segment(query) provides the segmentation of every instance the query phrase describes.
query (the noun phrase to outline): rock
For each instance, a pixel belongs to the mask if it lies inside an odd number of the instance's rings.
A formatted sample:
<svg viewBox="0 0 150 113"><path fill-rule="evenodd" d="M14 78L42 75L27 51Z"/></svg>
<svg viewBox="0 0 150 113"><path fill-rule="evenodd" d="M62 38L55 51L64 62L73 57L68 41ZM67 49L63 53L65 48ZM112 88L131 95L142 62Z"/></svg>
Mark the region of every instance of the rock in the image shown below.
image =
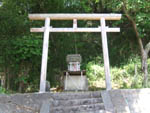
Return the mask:
<svg viewBox="0 0 150 113"><path fill-rule="evenodd" d="M50 92L50 82L48 81L46 81L46 92Z"/></svg>

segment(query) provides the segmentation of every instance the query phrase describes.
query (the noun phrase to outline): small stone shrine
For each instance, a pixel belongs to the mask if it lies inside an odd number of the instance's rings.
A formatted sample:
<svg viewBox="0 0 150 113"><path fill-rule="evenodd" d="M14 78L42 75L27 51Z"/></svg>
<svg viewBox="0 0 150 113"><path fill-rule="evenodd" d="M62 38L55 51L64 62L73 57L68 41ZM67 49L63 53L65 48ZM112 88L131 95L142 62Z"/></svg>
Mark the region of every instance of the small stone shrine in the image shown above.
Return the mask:
<svg viewBox="0 0 150 113"><path fill-rule="evenodd" d="M67 90L88 90L88 83L86 75L86 71L85 70L81 70L80 67L81 60L82 60L80 55L78 54L69 54L71 55L67 55L66 62L67 60L68 67L68 71L65 71L64 73L65 77L64 82L64 89Z"/></svg>

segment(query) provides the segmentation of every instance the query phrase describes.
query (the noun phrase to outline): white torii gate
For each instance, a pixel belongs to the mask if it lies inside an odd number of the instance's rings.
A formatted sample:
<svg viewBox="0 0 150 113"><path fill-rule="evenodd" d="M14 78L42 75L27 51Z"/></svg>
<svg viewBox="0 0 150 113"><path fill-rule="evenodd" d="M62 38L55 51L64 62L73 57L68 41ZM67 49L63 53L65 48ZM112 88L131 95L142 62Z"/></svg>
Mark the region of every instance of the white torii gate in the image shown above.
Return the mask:
<svg viewBox="0 0 150 113"><path fill-rule="evenodd" d="M102 42L103 51L104 65L105 73L106 89L109 90L111 89L111 78L110 74L109 57L108 51L107 36L107 32L120 32L120 28L109 28L106 24L105 20L120 20L121 18L121 14L29 14L29 19L32 20L45 20L45 26L41 28L31 28L30 31L33 32L44 32L43 46L42 61L41 68L40 85L40 93L44 93L46 88L46 83L47 67L48 49L49 40L49 36L50 32L101 32ZM71 28L54 28L51 26L50 25L50 21L52 20L73 20L73 27ZM96 28L81 28L77 27L77 20L96 20L100 21L100 26Z"/></svg>

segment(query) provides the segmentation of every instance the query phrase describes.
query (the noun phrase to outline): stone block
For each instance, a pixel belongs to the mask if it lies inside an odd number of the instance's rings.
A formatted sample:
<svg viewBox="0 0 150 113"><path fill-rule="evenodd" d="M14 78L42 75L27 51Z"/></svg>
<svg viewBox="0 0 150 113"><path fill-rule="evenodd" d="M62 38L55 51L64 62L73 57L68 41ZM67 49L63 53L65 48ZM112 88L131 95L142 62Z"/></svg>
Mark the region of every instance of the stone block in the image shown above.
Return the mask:
<svg viewBox="0 0 150 113"><path fill-rule="evenodd" d="M65 90L88 90L88 84L87 77L85 76L65 76L64 85Z"/></svg>

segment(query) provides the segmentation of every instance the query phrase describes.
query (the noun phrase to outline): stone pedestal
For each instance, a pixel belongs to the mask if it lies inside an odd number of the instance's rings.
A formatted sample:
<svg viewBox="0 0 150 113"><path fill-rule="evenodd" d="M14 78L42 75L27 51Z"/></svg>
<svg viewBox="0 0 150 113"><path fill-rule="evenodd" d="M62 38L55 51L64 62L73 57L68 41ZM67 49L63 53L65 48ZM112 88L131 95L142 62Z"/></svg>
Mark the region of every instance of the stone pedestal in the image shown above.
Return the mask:
<svg viewBox="0 0 150 113"><path fill-rule="evenodd" d="M88 82L86 76L86 71L84 70L80 70L80 64L82 59L81 58L80 54L70 54L69 56L68 54L66 60L68 64L68 71L64 72L65 79L64 80L64 89L67 90L88 90Z"/></svg>
<svg viewBox="0 0 150 113"><path fill-rule="evenodd" d="M88 90L88 84L87 77L85 76L65 76L64 85L64 89L67 90Z"/></svg>

